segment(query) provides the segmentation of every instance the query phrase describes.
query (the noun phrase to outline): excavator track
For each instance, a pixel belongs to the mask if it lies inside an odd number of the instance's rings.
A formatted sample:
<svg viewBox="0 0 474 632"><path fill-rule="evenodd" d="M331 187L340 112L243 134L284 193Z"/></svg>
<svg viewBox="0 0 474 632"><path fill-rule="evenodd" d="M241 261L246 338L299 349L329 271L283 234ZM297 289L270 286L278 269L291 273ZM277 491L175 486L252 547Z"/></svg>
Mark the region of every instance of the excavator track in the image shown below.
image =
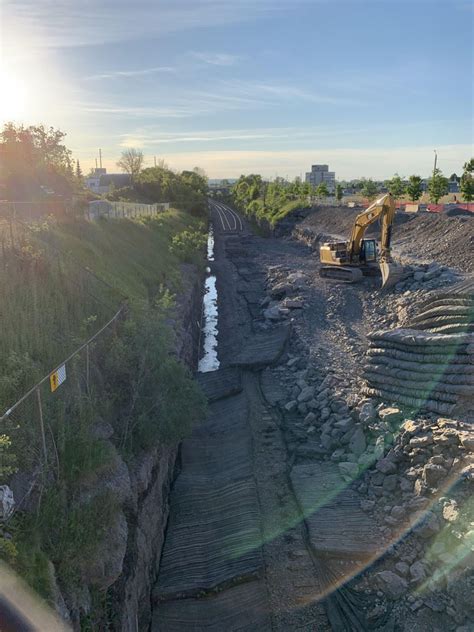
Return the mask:
<svg viewBox="0 0 474 632"><path fill-rule="evenodd" d="M322 266L319 271L320 277L324 279L341 282L352 283L358 282L362 280L364 275L360 269L355 267L331 266Z"/></svg>

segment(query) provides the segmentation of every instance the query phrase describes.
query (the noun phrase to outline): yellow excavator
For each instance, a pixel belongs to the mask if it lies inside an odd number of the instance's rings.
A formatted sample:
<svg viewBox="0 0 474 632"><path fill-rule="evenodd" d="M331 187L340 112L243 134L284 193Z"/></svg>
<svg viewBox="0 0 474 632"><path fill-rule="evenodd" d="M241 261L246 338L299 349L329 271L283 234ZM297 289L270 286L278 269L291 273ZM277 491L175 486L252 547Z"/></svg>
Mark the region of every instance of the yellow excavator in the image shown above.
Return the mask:
<svg viewBox="0 0 474 632"><path fill-rule="evenodd" d="M387 193L376 201L356 217L349 241L324 243L320 248L320 259L321 263L320 274L322 278L353 283L361 280L364 275L371 276L377 273L379 267L382 277L382 288L387 288L397 283L404 275L404 268L394 263L391 257L391 233L396 210L395 202L391 194ZM378 219L381 223L381 233L380 256L377 255L377 245L375 239L364 239L364 235L368 227Z"/></svg>

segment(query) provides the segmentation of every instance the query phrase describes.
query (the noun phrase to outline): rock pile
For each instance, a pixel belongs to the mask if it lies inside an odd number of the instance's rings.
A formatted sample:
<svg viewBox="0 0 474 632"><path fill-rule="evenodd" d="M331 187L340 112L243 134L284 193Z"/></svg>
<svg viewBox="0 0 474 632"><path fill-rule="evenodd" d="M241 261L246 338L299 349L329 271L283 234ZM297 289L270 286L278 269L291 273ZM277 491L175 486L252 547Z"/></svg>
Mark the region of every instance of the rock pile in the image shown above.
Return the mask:
<svg viewBox="0 0 474 632"><path fill-rule="evenodd" d="M403 280L395 286L395 292L401 292L408 291L413 292L419 290L432 290L437 288L451 285L459 280L459 275L447 266L441 265L435 261L429 264L418 264L415 266L409 266L411 273Z"/></svg>
<svg viewBox="0 0 474 632"><path fill-rule="evenodd" d="M263 316L267 322L272 322L279 321L287 317L296 315L299 312L306 306L305 293L308 287L308 280L306 274L301 271L293 271L287 266L280 265L276 266L271 266L268 271L267 286L267 295L261 304L263 311Z"/></svg>
<svg viewBox="0 0 474 632"><path fill-rule="evenodd" d="M445 418L404 420L389 452L366 472L359 487L362 498L360 505L378 524L385 524L384 533L389 543L393 541L392 554L384 562L385 569L375 576L381 590L391 599L406 598L409 611L416 612L424 608L454 619L457 626L473 618L474 608L466 603L465 595L470 591L468 574L471 566L474 547L473 515L470 500L474 478L474 435L471 424ZM444 629L455 629L447 618Z"/></svg>

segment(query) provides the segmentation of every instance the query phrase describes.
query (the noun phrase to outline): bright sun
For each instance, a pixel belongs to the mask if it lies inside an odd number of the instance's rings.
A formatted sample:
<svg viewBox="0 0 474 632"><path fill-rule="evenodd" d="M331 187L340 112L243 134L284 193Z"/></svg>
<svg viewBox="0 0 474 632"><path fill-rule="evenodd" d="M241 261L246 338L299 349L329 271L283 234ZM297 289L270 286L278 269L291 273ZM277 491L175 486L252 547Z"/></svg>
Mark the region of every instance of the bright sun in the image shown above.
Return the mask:
<svg viewBox="0 0 474 632"><path fill-rule="evenodd" d="M4 66L0 64L0 122L15 121L22 119L25 113L27 105L27 90L25 81L11 72Z"/></svg>

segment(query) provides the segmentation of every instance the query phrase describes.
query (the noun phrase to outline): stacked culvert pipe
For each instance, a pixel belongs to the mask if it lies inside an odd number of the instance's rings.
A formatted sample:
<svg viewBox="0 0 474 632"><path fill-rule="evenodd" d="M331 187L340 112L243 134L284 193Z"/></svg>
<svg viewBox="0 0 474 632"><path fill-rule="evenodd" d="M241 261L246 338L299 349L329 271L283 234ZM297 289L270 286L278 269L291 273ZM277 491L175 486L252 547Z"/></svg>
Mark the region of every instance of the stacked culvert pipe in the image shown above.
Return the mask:
<svg viewBox="0 0 474 632"><path fill-rule="evenodd" d="M458 412L474 412L474 278L446 289L432 293L430 297L420 305L418 314L412 318L408 328L372 332L369 336L370 343L365 370L367 386L364 390L365 394L397 402L406 406L448 415Z"/></svg>

